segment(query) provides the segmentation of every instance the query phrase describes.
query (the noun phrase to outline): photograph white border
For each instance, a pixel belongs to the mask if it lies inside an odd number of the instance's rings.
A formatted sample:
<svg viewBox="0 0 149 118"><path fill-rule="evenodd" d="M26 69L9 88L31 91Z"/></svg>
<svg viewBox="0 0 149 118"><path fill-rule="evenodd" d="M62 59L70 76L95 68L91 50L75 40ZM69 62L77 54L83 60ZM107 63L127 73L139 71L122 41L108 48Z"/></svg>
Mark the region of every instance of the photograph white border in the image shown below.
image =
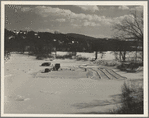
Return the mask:
<svg viewBox="0 0 149 118"><path fill-rule="evenodd" d="M106 2L102 1L1 1L1 117L147 117L148 115L148 2L146 1L104 1ZM144 6L143 12L144 14L144 70L143 68L144 73L143 78L144 76L144 114L137 114L133 115L121 114L122 115L116 114L94 114L95 115L87 114L4 114L4 31L5 25L4 27L5 21L5 5L9 5L7 4L12 5L10 4L17 5L98 5L103 6L101 5L107 6L126 5L140 5Z"/></svg>

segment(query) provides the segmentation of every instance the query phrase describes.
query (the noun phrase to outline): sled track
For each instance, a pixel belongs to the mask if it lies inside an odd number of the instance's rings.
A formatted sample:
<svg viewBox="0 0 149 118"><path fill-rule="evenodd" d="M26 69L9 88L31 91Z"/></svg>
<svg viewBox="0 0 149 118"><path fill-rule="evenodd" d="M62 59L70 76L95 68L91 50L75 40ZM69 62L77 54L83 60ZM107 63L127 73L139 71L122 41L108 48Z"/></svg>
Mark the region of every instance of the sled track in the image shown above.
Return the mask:
<svg viewBox="0 0 149 118"><path fill-rule="evenodd" d="M111 79L101 70L97 70L99 74L100 74L102 79L107 79L105 80Z"/></svg>
<svg viewBox="0 0 149 118"><path fill-rule="evenodd" d="M95 70L91 68L87 68L89 69L96 72L100 80L101 79L102 79L100 74Z"/></svg>
<svg viewBox="0 0 149 118"><path fill-rule="evenodd" d="M111 69L108 69L107 71L116 78L119 79L127 79L127 78L120 75Z"/></svg>
<svg viewBox="0 0 149 118"><path fill-rule="evenodd" d="M117 79L105 69L100 70L103 71L105 74L109 79Z"/></svg>
<svg viewBox="0 0 149 118"><path fill-rule="evenodd" d="M84 68L89 69L96 72L99 78L100 79L113 80L120 80L127 79L127 78L120 75L111 69L99 68L94 68L86 67L78 66L82 69L86 69Z"/></svg>

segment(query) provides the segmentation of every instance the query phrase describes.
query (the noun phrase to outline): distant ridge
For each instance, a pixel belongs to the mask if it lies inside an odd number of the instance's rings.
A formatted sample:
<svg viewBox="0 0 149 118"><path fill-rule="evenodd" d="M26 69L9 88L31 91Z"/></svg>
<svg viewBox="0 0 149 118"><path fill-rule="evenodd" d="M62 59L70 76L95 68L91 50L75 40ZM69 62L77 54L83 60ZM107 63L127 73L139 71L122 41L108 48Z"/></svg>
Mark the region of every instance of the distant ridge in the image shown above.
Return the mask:
<svg viewBox="0 0 149 118"><path fill-rule="evenodd" d="M89 36L88 36L81 34L72 33L68 33L64 35L78 39L97 39L97 38Z"/></svg>

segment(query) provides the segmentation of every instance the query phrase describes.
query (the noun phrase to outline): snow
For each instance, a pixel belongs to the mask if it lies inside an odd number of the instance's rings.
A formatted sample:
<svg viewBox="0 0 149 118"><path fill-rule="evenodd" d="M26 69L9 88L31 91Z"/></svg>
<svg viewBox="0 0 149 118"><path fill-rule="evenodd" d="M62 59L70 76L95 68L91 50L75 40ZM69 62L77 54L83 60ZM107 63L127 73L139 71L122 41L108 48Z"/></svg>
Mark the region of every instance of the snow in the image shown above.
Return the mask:
<svg viewBox="0 0 149 118"><path fill-rule="evenodd" d="M36 60L34 56L23 55L19 54L12 54L10 58L5 65L4 91L4 113L21 114L21 113L25 114L69 114L97 112L105 112L110 110L119 105L118 99L112 96L118 96L121 92L121 87L125 80L111 80L95 79L87 78L86 74L89 73L78 67L80 65L93 64L89 61L79 61L67 59L62 60L60 59L56 59L52 61ZM56 63L60 63L62 70L49 72L50 73L40 73L46 68L39 66L44 62L50 62L54 65ZM116 69L113 69L118 73L128 78L129 79L133 78L134 79L138 79L143 78L142 72L136 74L134 73L129 74L124 72L121 72Z"/></svg>

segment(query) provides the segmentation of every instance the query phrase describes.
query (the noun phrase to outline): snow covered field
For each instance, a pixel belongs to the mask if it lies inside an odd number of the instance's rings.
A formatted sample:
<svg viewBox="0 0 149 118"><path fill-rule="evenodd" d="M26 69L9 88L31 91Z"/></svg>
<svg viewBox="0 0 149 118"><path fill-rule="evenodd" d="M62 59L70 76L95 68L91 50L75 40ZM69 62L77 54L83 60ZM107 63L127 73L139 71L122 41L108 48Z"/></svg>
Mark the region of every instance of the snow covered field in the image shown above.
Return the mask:
<svg viewBox="0 0 149 118"><path fill-rule="evenodd" d="M104 51L103 54L99 52L98 53L98 59L99 59L102 60L100 59L105 60L114 60L115 58L114 52L112 51ZM95 52L90 53L84 52L77 52L77 55L79 55L83 57L89 58L90 59L94 59L95 57ZM127 60L134 59L134 58L136 54L136 52L134 51L130 51L132 52L127 51L126 54L126 58ZM60 56L68 54L68 52L57 51L57 53L56 51L57 55L62 55ZM142 53L138 51L138 52L137 56L140 57L141 56L140 53ZM119 53L118 51L117 53ZM118 58L118 55L117 56Z"/></svg>
<svg viewBox="0 0 149 118"><path fill-rule="evenodd" d="M77 55L79 55L83 57L90 58L90 59L95 58L95 52L91 53L83 52L77 52ZM108 52L104 52L104 55L102 59L113 59L111 60L115 59L115 58L114 54L110 51L106 51ZM65 52L57 51L57 55L62 55L60 56L68 54L68 52ZM100 53L98 53L98 57L101 59L102 54Z"/></svg>
<svg viewBox="0 0 149 118"><path fill-rule="evenodd" d="M86 70L79 68L80 65L84 65L88 64L94 67L98 65L93 65L91 61L79 61L66 59L62 60L58 59L51 61L52 64L59 63L61 64L61 70L57 71L52 71L48 73L40 73L46 68L39 66L44 62L50 62L43 60L36 60L35 57L26 55L16 54L12 54L10 59L5 64L4 90L4 113L23 114L72 114L98 112L102 113L103 112L107 112L121 103L118 98L121 93L121 87L125 81L132 79L137 80L143 79L143 72L135 73L130 73L122 72L114 68L112 68L114 71L122 76L126 77L128 78L124 80L110 79L109 80L98 78L95 79L91 77L95 74L93 73L90 74L89 70L85 71ZM103 66L102 66L102 68L108 68Z"/></svg>

